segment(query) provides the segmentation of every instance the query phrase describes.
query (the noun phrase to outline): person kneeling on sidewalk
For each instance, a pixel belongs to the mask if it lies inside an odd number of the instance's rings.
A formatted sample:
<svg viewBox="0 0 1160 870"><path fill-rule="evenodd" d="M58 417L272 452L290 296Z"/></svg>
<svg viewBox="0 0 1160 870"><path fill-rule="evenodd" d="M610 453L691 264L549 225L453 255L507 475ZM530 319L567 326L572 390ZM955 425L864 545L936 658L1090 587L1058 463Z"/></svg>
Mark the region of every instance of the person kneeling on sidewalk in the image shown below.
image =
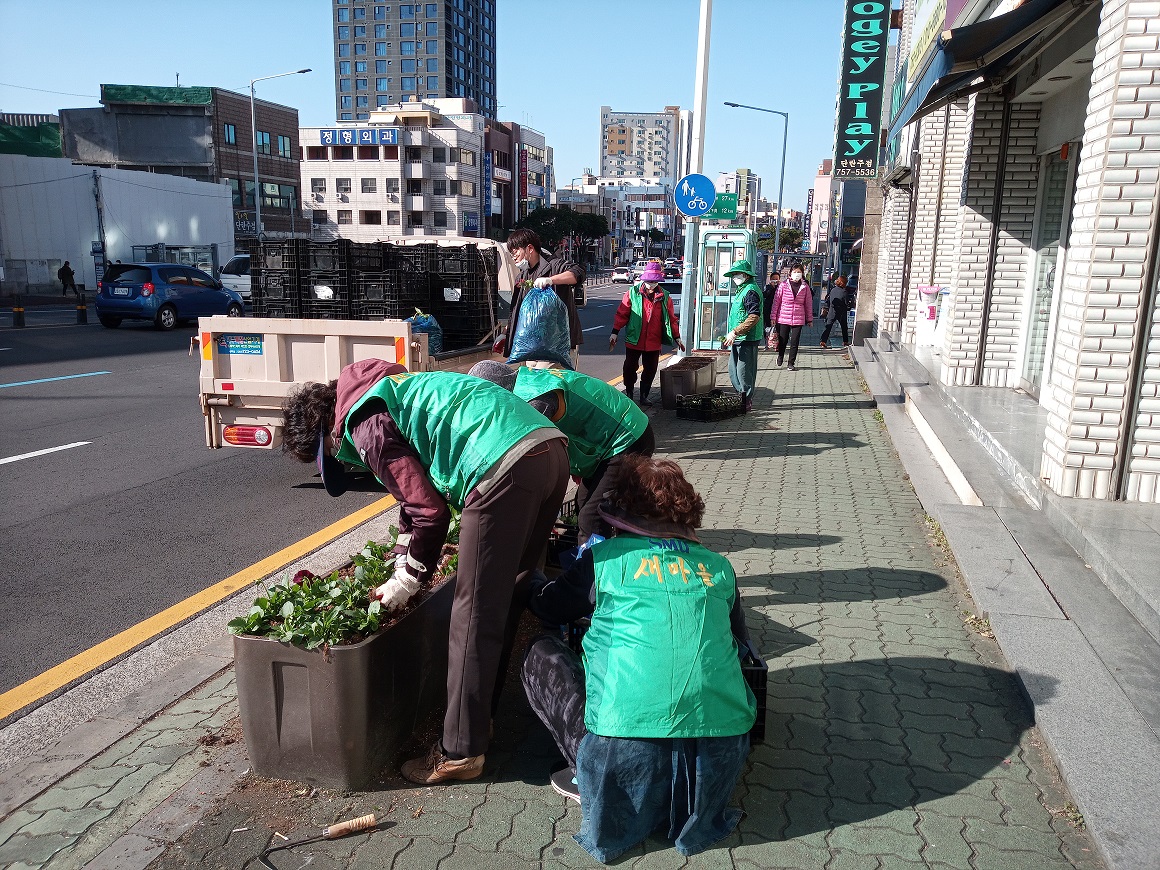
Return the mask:
<svg viewBox="0 0 1160 870"><path fill-rule="evenodd" d="M742 812L727 805L749 752L749 734L756 717L756 702L742 675L736 635L748 639L730 561L699 544L695 532L704 514L704 503L675 462L626 455L618 481L601 513L618 535L587 549L573 567L556 579L537 578L528 607L544 621L557 625L591 615L591 625L583 639L583 662L558 636L546 635L532 642L523 663L522 678L529 702L550 732L569 766L552 777L553 789L581 803L583 820L575 840L600 862L609 863L663 825L682 856L704 851L733 831Z"/></svg>
<svg viewBox="0 0 1160 870"><path fill-rule="evenodd" d="M284 402L284 450L303 462L318 462L326 492L335 497L346 491L344 463L369 469L401 505L394 577L374 590L388 611L403 607L435 570L450 523L449 505L462 511L456 584L449 634L447 709L441 738L428 755L405 762L400 771L408 781L425 785L476 778L482 773L491 724L533 571L537 567L566 491L568 462L564 435L530 407L503 389L467 375L445 372L409 373L397 364L372 359L345 366L336 381L304 384Z"/></svg>
<svg viewBox="0 0 1160 870"><path fill-rule="evenodd" d="M598 514L599 503L605 492L614 486L623 456L633 454L651 456L655 449L655 436L647 416L630 398L605 382L585 374L561 369L535 369L522 367L515 371L504 363L487 360L475 365L468 373L509 389L556 425L567 438L570 473L580 482L577 493L579 543L584 544L594 533L606 537L611 533Z"/></svg>

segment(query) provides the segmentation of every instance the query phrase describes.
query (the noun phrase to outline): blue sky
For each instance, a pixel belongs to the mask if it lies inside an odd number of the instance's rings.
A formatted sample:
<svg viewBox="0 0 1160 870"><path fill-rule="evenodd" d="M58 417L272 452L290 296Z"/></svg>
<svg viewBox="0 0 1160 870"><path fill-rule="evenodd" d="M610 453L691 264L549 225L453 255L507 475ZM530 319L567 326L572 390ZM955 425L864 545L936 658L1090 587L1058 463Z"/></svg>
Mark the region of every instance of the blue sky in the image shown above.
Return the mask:
<svg viewBox="0 0 1160 870"><path fill-rule="evenodd" d="M0 63L0 112L53 112L60 108L96 105L101 82L172 85L178 72L184 85L215 85L246 92L250 78L308 66L316 72L258 84L259 96L298 107L303 125L324 125L334 120L330 0L185 0L104 0L56 0L47 18L43 6L23 0L0 0L0 32L21 35L7 40ZM598 163L599 108L605 104L622 111L658 111L671 104L692 108L699 0L496 0L499 118L528 124L544 132L553 148L559 185ZM782 132L780 116L724 107L725 100L777 109L791 113L785 184L785 204L802 209L818 163L831 154L842 10L841 0L715 0L706 122L705 174L748 167L762 177L764 196L776 199Z"/></svg>

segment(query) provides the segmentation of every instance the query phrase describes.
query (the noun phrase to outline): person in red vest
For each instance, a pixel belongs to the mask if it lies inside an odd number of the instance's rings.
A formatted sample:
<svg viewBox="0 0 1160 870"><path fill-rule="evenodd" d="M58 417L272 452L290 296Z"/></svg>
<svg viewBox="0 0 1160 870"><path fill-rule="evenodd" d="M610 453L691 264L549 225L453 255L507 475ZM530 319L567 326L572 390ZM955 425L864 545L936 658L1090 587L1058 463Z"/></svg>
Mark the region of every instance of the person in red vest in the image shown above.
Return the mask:
<svg viewBox="0 0 1160 870"><path fill-rule="evenodd" d="M670 295L660 283L664 280L663 267L655 261L648 264L638 283L625 292L615 315L609 346L610 353L615 349L620 330L627 328L625 336L626 350L623 371L624 392L631 398L637 379L637 371L643 361L640 383L640 407L648 407L653 404L648 398L657 369L662 346L677 346L682 352L685 348L679 333L679 324Z"/></svg>

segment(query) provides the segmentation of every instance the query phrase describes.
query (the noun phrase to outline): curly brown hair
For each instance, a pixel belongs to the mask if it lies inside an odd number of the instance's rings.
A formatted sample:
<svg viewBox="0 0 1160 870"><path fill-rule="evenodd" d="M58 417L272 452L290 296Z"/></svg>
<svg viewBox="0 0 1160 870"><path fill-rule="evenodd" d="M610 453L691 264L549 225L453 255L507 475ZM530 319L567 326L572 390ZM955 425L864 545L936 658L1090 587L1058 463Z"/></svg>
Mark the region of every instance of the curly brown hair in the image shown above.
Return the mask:
<svg viewBox="0 0 1160 870"><path fill-rule="evenodd" d="M316 460L318 452L319 435L325 425L328 429L333 422L337 401L336 380L328 383L307 382L297 389L288 394L282 405L283 417L282 450L302 462L312 462Z"/></svg>
<svg viewBox="0 0 1160 870"><path fill-rule="evenodd" d="M695 528L701 525L705 509L703 500L683 474L681 467L674 461L653 458L639 454L625 454L622 460L616 484L610 496L613 505L629 514L643 518L659 520Z"/></svg>

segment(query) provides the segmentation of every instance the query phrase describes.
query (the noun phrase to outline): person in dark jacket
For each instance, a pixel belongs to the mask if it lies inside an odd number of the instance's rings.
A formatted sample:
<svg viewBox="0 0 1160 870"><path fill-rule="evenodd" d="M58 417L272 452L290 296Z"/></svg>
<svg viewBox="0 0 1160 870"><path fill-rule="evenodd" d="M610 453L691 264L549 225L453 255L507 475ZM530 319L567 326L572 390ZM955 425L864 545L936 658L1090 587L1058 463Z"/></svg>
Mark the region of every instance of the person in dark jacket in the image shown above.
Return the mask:
<svg viewBox="0 0 1160 870"><path fill-rule="evenodd" d="M551 286L568 308L569 327L573 369L578 366L579 347L583 342L583 331L576 306L574 287L583 283L586 276L584 269L575 263L562 257L552 257L544 250L539 235L527 228L519 228L512 231L506 242L507 248L520 275L520 283L513 295L506 343L503 349L503 355L510 357L515 324L519 322L520 307L527 291L528 283L535 287Z"/></svg>
<svg viewBox="0 0 1160 870"><path fill-rule="evenodd" d="M847 316L849 295L848 294L847 279L843 276L838 276L827 291L826 302L828 306L828 313L826 319L826 325L821 336L820 348L828 348L828 341L835 322L840 324L843 340L843 347L849 347L848 320Z"/></svg>
<svg viewBox="0 0 1160 870"><path fill-rule="evenodd" d="M591 624L583 639L583 661L558 636L544 635L531 643L521 673L529 703L553 736L568 766L550 778L555 791L581 803L582 822L575 840L599 861L609 863L661 826L685 857L703 851L732 831L741 814L727 804L747 757L757 704L741 673L738 639L748 642L733 570L728 560L699 544L695 530L704 515L704 503L675 462L629 455L602 511L617 535L586 550L572 568L552 581L539 575L528 607L542 619L554 625L591 615Z"/></svg>
<svg viewBox="0 0 1160 870"><path fill-rule="evenodd" d="M346 490L344 463L367 468L401 504L394 576L374 591L388 611L404 606L436 569L449 525L451 506L462 511L457 575L448 646L447 707L441 739L427 756L405 761L400 772L409 781L424 785L476 778L482 774L492 718L530 582L564 498L569 474L565 436L541 415L506 390L467 375L447 372L410 373L396 364L372 358L343 367L336 382L304 384L284 402L283 450L301 461L318 463L327 493L336 497Z"/></svg>
<svg viewBox="0 0 1160 870"><path fill-rule="evenodd" d="M777 343L777 335L776 324L773 318L773 302L780 279L780 275L776 272L772 272L763 290L764 333L766 349L771 350L776 349Z"/></svg>
<svg viewBox="0 0 1160 870"><path fill-rule="evenodd" d="M57 273L58 280L62 282L62 296L66 296L70 288L79 299L79 292L75 283L75 275L74 271L71 267L69 261L65 261Z"/></svg>

